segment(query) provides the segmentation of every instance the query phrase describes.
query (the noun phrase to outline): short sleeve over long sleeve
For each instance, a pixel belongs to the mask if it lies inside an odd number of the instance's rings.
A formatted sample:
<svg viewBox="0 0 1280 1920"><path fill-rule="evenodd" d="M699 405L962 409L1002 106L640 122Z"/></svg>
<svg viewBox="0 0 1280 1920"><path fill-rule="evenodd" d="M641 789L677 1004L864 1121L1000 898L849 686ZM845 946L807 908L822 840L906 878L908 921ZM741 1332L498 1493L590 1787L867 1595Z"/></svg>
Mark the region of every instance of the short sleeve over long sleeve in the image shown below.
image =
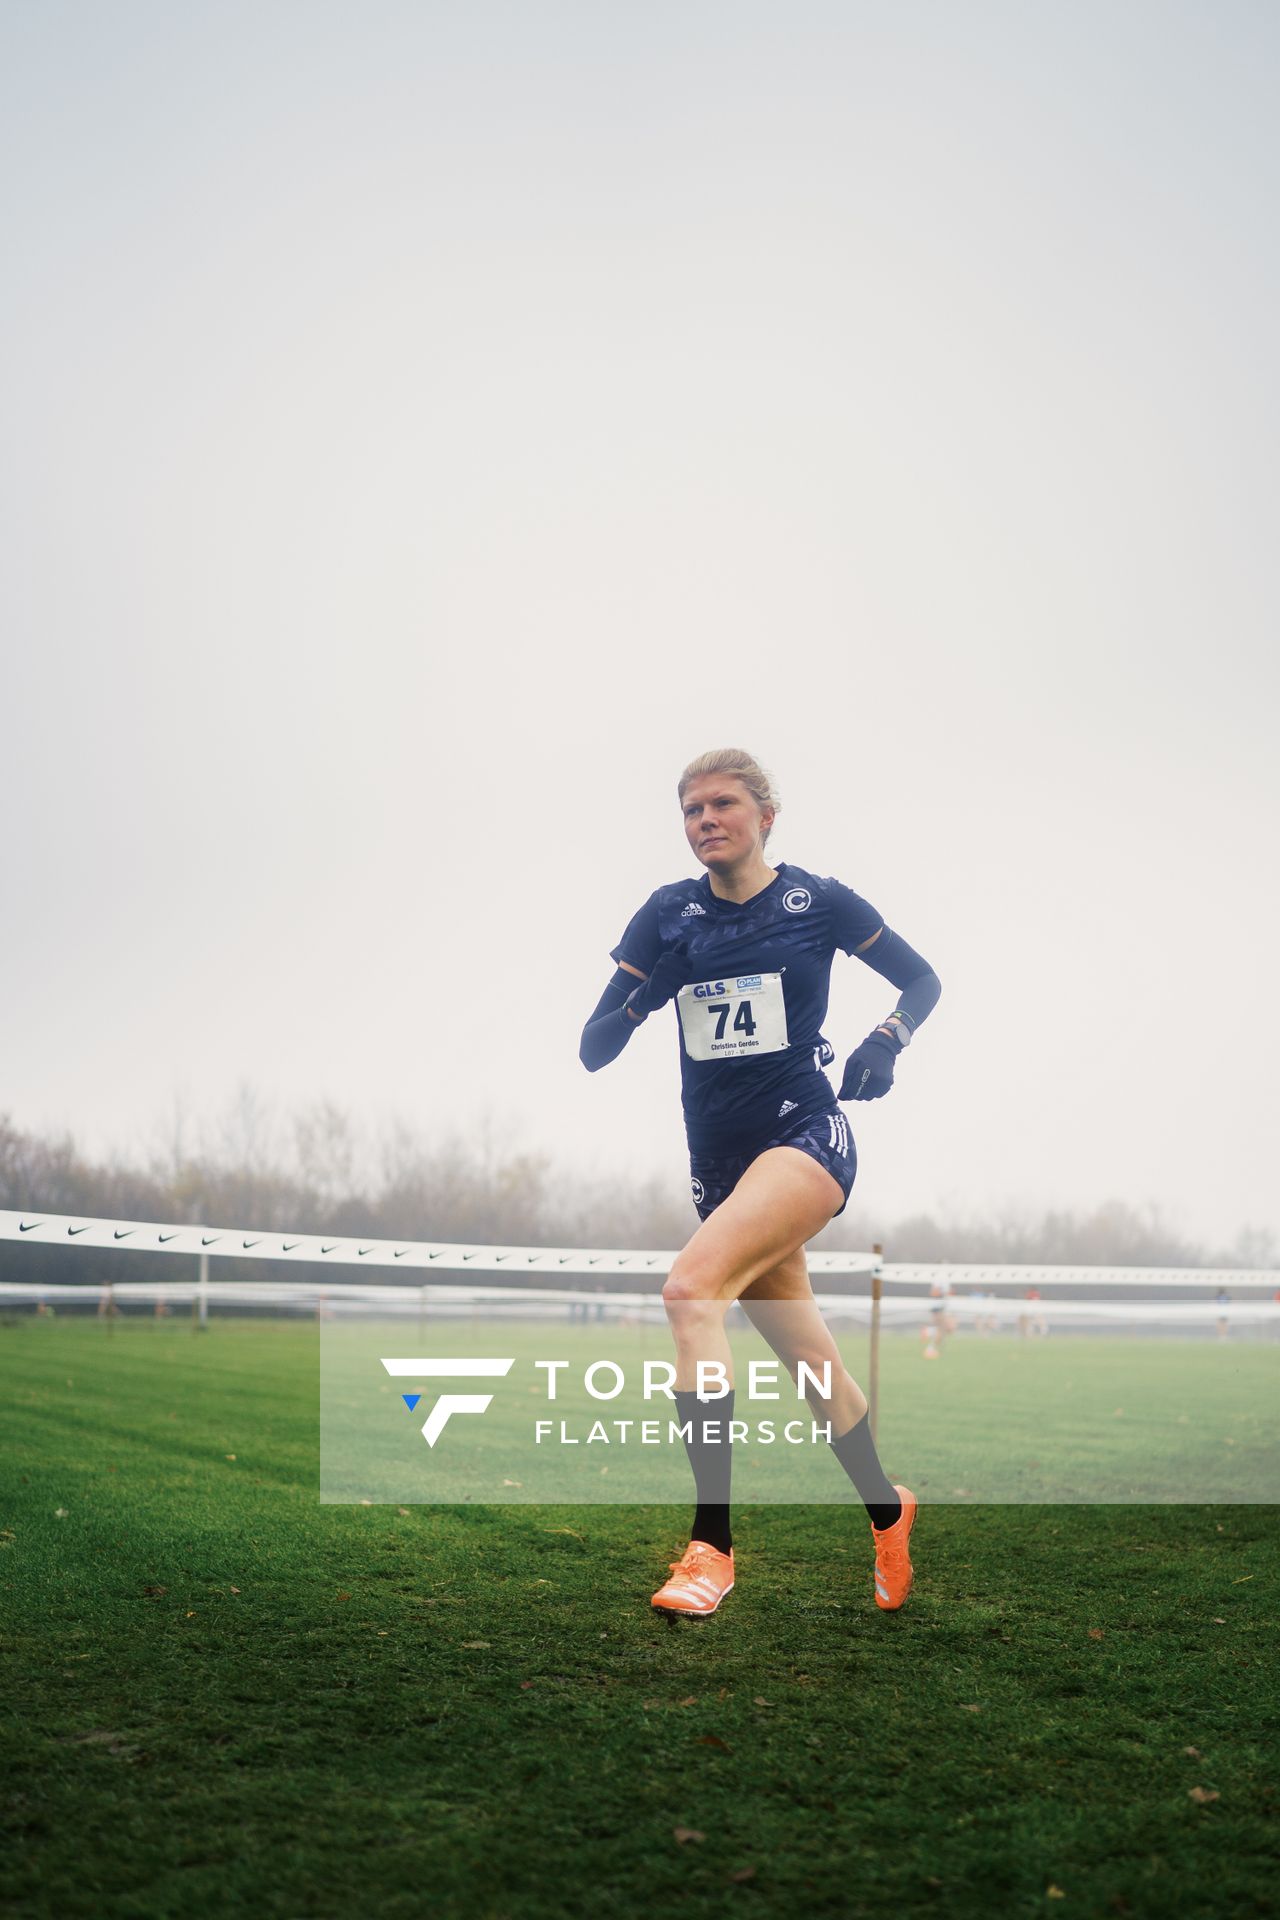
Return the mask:
<svg viewBox="0 0 1280 1920"><path fill-rule="evenodd" d="M611 951L611 957L617 965L624 963L647 974L651 971L661 949L658 896L655 891L629 922L619 942Z"/></svg>
<svg viewBox="0 0 1280 1920"><path fill-rule="evenodd" d="M853 955L857 949L879 931L883 924L883 917L870 903L837 880L830 879L825 883L832 912L836 946L848 955Z"/></svg>

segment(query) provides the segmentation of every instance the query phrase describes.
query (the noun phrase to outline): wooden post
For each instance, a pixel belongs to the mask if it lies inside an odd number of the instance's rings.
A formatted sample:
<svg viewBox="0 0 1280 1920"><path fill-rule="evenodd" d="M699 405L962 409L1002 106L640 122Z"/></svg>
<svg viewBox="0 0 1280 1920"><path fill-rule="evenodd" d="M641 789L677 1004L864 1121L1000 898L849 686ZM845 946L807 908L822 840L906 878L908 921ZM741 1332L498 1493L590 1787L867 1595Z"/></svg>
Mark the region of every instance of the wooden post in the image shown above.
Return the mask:
<svg viewBox="0 0 1280 1920"><path fill-rule="evenodd" d="M869 1371L868 1388L868 1417L872 1441L877 1439L879 1402L879 1357L882 1290L883 1286L881 1264L883 1250L881 1243L873 1243L873 1251L877 1259L877 1266L872 1275L871 1298Z"/></svg>
<svg viewBox="0 0 1280 1920"><path fill-rule="evenodd" d="M192 1332L206 1331L208 1322L208 1300L207 1295L209 1259L208 1252L202 1250L199 1256L199 1267L198 1284L192 1299Z"/></svg>

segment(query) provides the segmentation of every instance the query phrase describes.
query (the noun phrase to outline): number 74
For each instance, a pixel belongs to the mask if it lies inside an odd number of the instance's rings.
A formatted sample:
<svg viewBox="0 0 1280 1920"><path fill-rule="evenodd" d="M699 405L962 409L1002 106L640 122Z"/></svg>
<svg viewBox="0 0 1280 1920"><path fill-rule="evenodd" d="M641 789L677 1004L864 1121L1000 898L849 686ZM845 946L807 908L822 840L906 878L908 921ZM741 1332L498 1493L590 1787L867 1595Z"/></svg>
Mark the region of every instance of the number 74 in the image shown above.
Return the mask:
<svg viewBox="0 0 1280 1920"><path fill-rule="evenodd" d="M733 1028L751 1038L756 1030L756 1023L752 1014L750 1000L743 999L733 1020ZM715 1039L719 1041L723 1038L728 1017L732 1009L732 1002L717 1003L707 1002L707 1011L711 1014L717 1016Z"/></svg>

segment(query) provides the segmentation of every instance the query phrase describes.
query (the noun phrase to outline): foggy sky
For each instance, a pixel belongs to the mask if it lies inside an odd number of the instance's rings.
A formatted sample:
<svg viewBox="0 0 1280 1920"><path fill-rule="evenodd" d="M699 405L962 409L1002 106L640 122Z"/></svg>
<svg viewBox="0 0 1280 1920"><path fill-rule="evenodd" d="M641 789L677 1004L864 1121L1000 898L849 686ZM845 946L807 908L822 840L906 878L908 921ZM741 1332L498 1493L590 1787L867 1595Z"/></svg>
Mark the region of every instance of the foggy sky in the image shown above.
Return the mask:
<svg viewBox="0 0 1280 1920"><path fill-rule="evenodd" d="M651 1021L612 1068L587 1077L576 1044L625 922L655 886L693 870L674 796L680 767L708 746L745 745L774 770L785 802L769 852L855 887L938 969L945 990L885 1101L851 1109L861 1164L855 1200L882 1212L1129 1199L1219 1240L1250 1222L1276 1229L1276 660L1277 14L1253 5L873 6L121 5L8 8L0 20L5 280L0 474L4 873L0 1104L20 1126L67 1125L95 1151L147 1141L174 1100L211 1113L246 1081L282 1111L327 1096L371 1125L394 1113L435 1134L478 1122L586 1169L684 1172L673 1014ZM842 1058L893 1002L878 975L838 955L828 1031Z"/></svg>

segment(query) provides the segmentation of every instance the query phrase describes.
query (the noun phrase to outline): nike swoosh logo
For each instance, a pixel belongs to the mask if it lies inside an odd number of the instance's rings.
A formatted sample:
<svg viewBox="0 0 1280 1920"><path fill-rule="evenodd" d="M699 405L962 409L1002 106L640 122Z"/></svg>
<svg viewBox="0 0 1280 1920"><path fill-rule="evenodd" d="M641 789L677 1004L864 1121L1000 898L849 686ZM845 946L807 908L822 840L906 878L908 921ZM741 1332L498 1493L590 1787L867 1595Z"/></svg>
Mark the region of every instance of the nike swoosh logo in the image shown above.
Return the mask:
<svg viewBox="0 0 1280 1920"><path fill-rule="evenodd" d="M363 1249L358 1249L358 1257L363 1257L367 1254L375 1250L374 1245Z"/></svg>
<svg viewBox="0 0 1280 1920"><path fill-rule="evenodd" d="M135 1230L127 1230L123 1232L116 1230L113 1236L117 1241L127 1237L130 1237Z"/></svg>
<svg viewBox="0 0 1280 1920"><path fill-rule="evenodd" d="M35 1230L45 1223L35 1223L25 1224L20 1222L20 1233L24 1233L28 1231Z"/></svg>
<svg viewBox="0 0 1280 1920"><path fill-rule="evenodd" d="M394 1258L398 1259L408 1253L411 1250L407 1248L406 1249L397 1251L394 1252ZM430 1256L433 1258L436 1256Z"/></svg>
<svg viewBox="0 0 1280 1920"><path fill-rule="evenodd" d="M223 1236L212 1236L210 1237L202 1237L202 1246L206 1247L215 1243L218 1238Z"/></svg>
<svg viewBox="0 0 1280 1920"><path fill-rule="evenodd" d="M332 1243L332 1245L328 1247L322 1246L321 1251L322 1254L326 1254L336 1249L341 1243Z"/></svg>
<svg viewBox="0 0 1280 1920"><path fill-rule="evenodd" d="M162 1234L157 1237L162 1245L179 1236L175 1233L167 1235Z"/></svg>
<svg viewBox="0 0 1280 1920"><path fill-rule="evenodd" d="M77 1228L68 1227L68 1237L75 1237L89 1230L88 1226Z"/></svg>
<svg viewBox="0 0 1280 1920"><path fill-rule="evenodd" d="M282 1249L283 1252L287 1252L292 1250L302 1243L299 1242L293 1243L284 1243Z"/></svg>
<svg viewBox="0 0 1280 1920"><path fill-rule="evenodd" d="M261 1243L260 1238L252 1240L244 1240L242 1243L242 1249L247 1250Z"/></svg>

